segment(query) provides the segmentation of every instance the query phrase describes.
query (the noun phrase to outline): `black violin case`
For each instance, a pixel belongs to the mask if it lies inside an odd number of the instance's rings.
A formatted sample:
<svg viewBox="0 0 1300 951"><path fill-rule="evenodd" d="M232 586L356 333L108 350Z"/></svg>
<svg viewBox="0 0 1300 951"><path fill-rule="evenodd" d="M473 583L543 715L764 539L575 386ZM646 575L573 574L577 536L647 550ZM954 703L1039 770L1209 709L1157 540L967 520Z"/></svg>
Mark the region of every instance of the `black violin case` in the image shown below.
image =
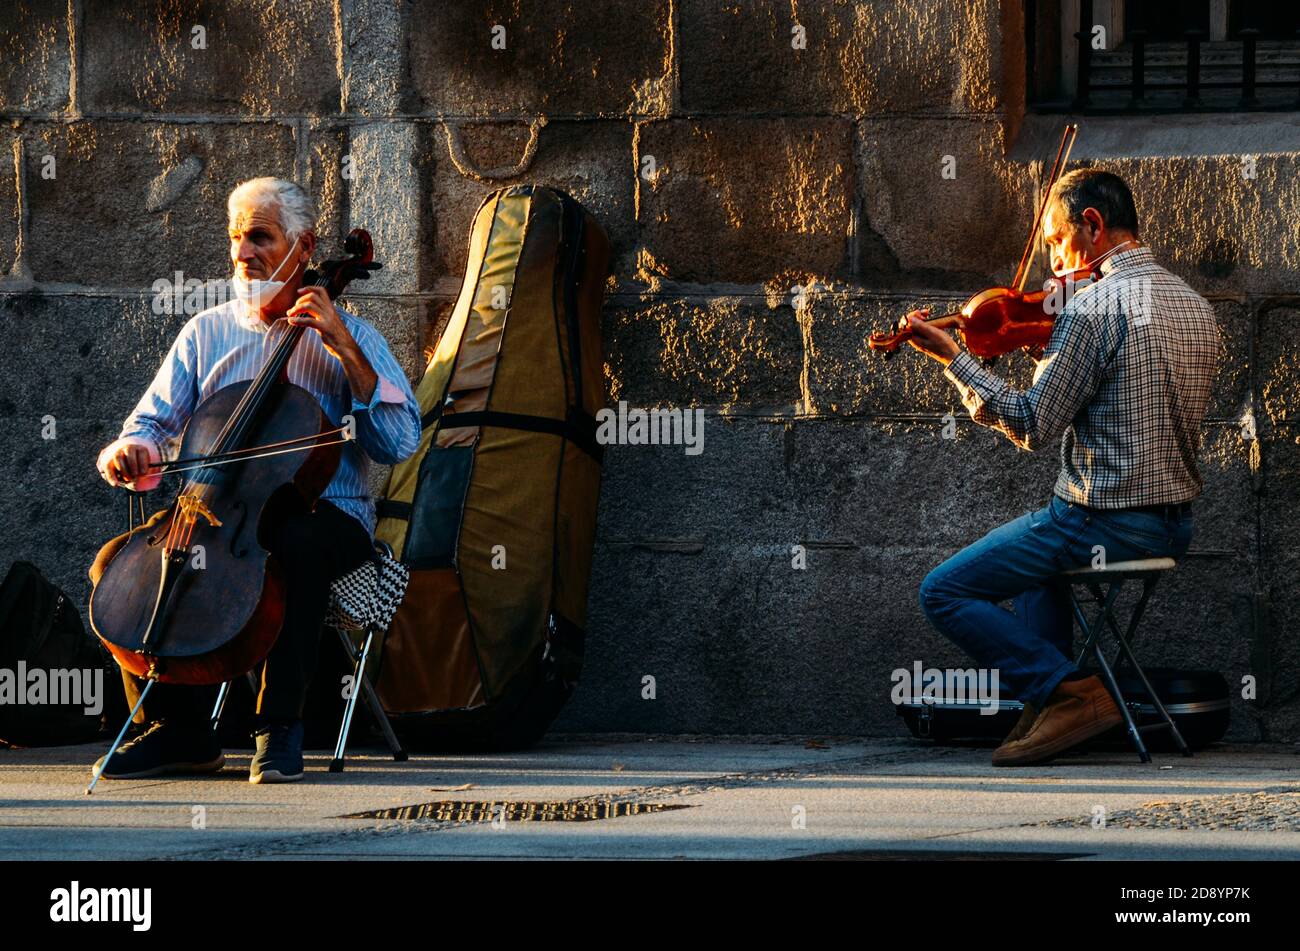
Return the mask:
<svg viewBox="0 0 1300 951"><path fill-rule="evenodd" d="M1220 672L1154 667L1143 669L1188 745L1193 750L1205 747L1222 739L1229 726L1231 704L1227 682ZM914 737L943 745L998 745L1014 727L1023 709L1023 703L1015 699L1001 699L996 703L997 713L983 713L981 705L975 702L924 701L917 699L896 706L896 710ZM1138 677L1130 669L1117 672L1119 686L1139 727L1160 722L1159 714ZM1130 741L1122 725L1091 741L1090 745L1101 748L1130 747ZM1143 740L1151 751L1172 751L1177 749L1168 730L1144 732Z"/></svg>

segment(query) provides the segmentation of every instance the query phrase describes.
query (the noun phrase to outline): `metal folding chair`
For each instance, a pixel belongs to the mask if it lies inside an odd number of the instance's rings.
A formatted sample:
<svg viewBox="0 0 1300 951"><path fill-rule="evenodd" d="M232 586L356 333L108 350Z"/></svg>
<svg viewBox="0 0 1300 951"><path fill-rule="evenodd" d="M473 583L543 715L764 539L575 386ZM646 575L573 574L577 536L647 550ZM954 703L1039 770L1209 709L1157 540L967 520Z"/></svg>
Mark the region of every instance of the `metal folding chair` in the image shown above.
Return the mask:
<svg viewBox="0 0 1300 951"><path fill-rule="evenodd" d="M1161 575L1177 566L1174 559L1165 557L1111 563L1103 569L1081 567L1063 572L1062 577L1067 583L1073 613L1084 633L1085 642L1076 662L1081 667L1090 657L1095 657L1103 678L1115 699L1123 717L1128 734L1142 763L1151 763L1151 757L1142 738L1142 731L1168 729L1183 755L1190 757L1192 753L1173 720L1133 653L1132 644L1138 626L1150 597ZM1119 687L1115 672L1126 660L1143 685L1162 721L1140 727L1132 714L1140 705L1126 701ZM1141 581L1142 592L1131 614L1125 631L1121 632L1115 614L1115 607L1122 589L1128 581ZM1100 643L1100 634L1108 627L1118 644L1113 659L1108 663ZM1099 605L1094 618L1090 623L1082 610L1085 602ZM1081 600L1075 591L1078 586L1086 587L1093 597Z"/></svg>
<svg viewBox="0 0 1300 951"><path fill-rule="evenodd" d="M344 711L336 744L329 768L329 772L340 772L344 770L346 748L358 698L363 696L369 710L385 739L395 762L407 761L408 756L396 735L365 670L377 630L375 624L367 624L362 628L350 629L363 634L360 646L355 645L346 628L334 628L340 639L343 648L353 665L351 687L346 696ZM214 705L211 722L213 730L217 730L232 682L228 681L222 684ZM385 543L379 542L375 545L377 551L391 556L391 550ZM250 672L246 676L255 695L258 689L256 677Z"/></svg>

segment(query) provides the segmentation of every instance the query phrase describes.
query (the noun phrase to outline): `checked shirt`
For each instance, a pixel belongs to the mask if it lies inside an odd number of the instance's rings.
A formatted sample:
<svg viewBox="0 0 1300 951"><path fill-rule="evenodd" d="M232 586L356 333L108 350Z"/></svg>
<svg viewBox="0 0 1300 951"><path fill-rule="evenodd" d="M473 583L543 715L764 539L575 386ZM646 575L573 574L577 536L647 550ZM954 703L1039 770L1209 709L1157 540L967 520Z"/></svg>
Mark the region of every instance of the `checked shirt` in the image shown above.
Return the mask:
<svg viewBox="0 0 1300 951"><path fill-rule="evenodd" d="M944 373L956 386L973 421L1003 433L1019 447L1033 452L1061 436L1061 469L1053 492L1063 499L1096 508L1113 509L1185 502L1199 495L1203 486L1196 459L1200 443L1200 430L1223 349L1213 307L1182 280L1159 266L1147 246L1114 254L1100 265L1101 279L1077 291L1054 322L1054 330L1027 391L1017 391L965 350L952 360Z"/></svg>

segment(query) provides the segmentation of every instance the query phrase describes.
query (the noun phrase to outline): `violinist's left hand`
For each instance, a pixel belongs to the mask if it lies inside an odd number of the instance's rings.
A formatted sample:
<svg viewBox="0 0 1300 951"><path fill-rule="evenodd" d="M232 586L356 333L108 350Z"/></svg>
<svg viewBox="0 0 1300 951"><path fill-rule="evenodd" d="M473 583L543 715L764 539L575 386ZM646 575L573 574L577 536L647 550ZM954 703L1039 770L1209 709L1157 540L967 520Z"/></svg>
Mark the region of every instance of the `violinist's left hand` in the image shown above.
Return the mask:
<svg viewBox="0 0 1300 951"><path fill-rule="evenodd" d="M933 326L926 322L930 312L930 308L909 312L903 319L912 331L912 335L908 342L914 348L946 365L961 352L961 348L954 338L945 330Z"/></svg>

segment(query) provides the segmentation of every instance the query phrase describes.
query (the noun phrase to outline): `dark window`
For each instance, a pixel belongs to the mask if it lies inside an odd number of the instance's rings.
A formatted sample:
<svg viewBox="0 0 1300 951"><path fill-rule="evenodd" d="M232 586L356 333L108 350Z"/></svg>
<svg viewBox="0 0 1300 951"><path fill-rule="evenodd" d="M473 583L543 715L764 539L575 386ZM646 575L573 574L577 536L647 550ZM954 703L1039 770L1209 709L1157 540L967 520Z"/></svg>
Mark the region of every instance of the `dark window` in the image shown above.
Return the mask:
<svg viewBox="0 0 1300 951"><path fill-rule="evenodd" d="M1182 0L1129 0L1125 5L1126 31L1131 32L1137 30L1146 30L1148 41L1181 40L1186 36L1187 31L1196 30L1208 36L1210 31L1210 1L1186 2Z"/></svg>
<svg viewBox="0 0 1300 951"><path fill-rule="evenodd" d="M1238 39L1243 28L1259 29L1259 38L1263 40L1296 40L1300 31L1300 5L1293 2L1279 3L1274 0L1267 2L1260 0L1235 0L1228 7L1228 37Z"/></svg>
<svg viewBox="0 0 1300 951"><path fill-rule="evenodd" d="M1247 0L1026 0L1026 56L1030 105L1040 112L1064 111L1093 113L1300 111L1300 1Z"/></svg>

